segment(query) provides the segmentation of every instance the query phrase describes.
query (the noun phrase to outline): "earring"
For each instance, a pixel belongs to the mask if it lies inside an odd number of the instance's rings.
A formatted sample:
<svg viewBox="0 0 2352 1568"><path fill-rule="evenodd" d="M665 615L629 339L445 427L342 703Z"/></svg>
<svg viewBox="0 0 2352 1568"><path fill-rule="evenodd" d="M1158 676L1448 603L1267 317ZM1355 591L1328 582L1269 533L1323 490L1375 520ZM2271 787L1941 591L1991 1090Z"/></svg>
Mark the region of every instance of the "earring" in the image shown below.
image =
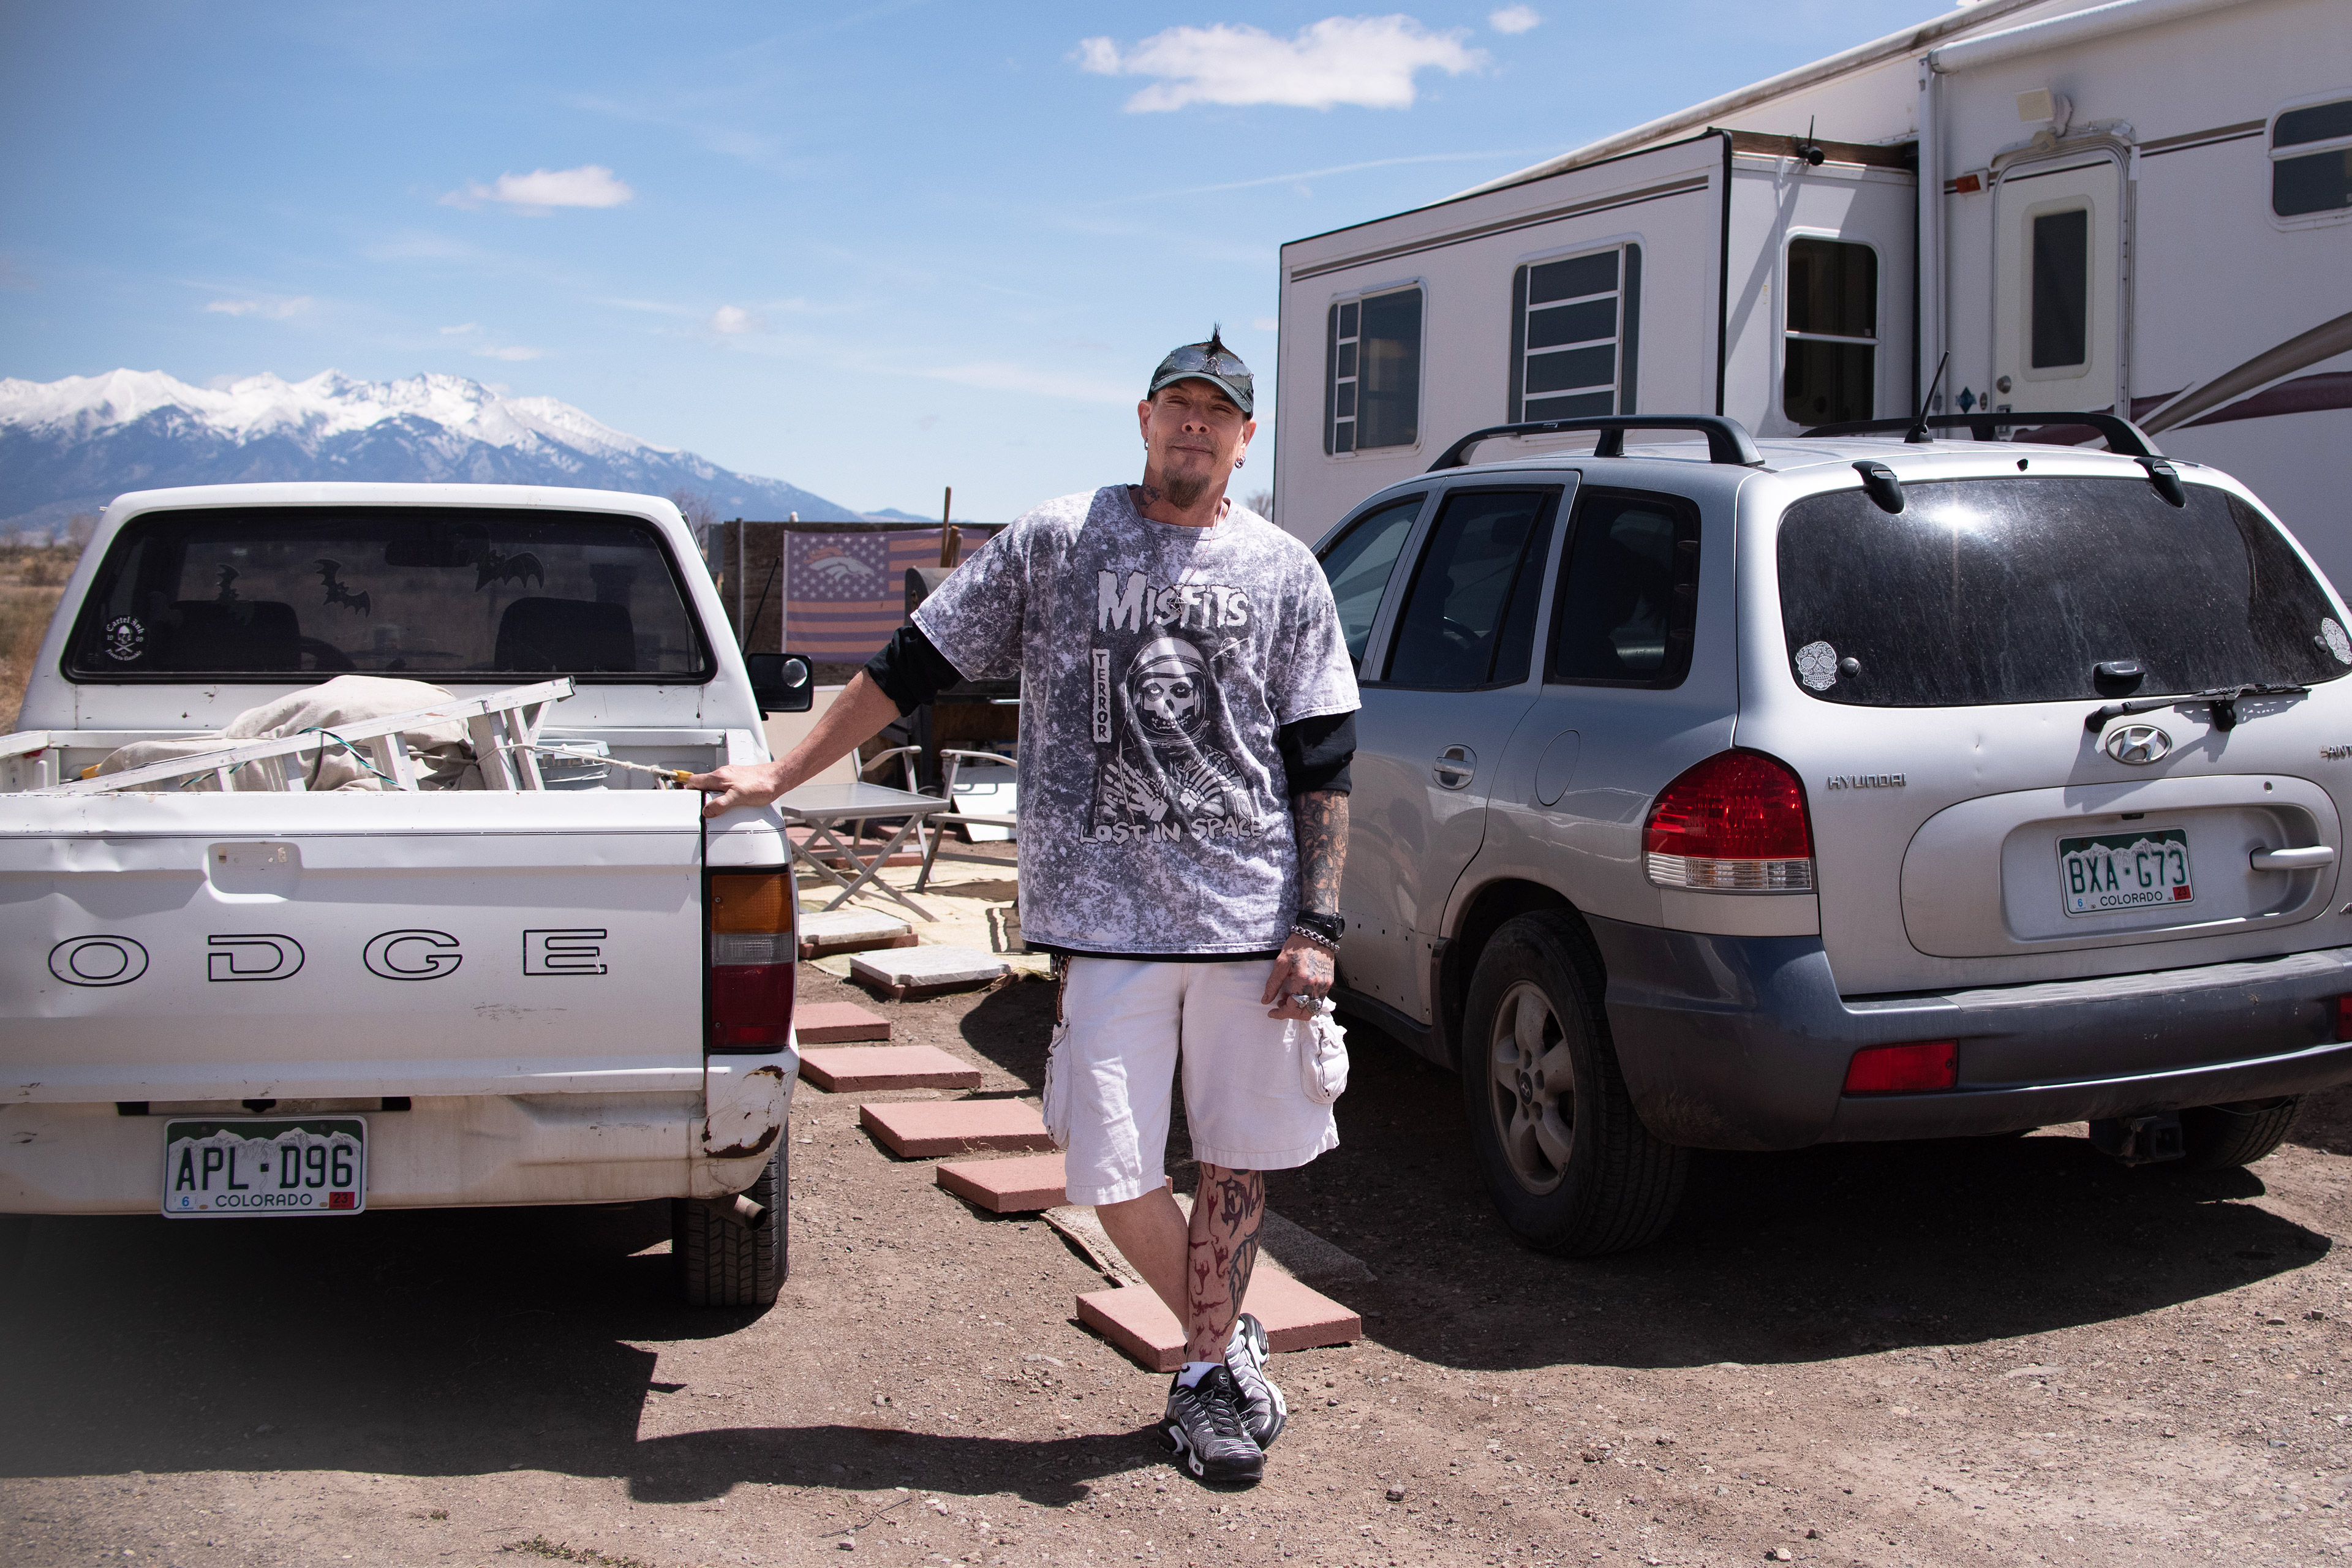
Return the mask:
<svg viewBox="0 0 2352 1568"><path fill-rule="evenodd" d="M1241 468L1244 465L1244 459L1241 458L1236 458L1234 464L1234 468L1237 470Z"/></svg>

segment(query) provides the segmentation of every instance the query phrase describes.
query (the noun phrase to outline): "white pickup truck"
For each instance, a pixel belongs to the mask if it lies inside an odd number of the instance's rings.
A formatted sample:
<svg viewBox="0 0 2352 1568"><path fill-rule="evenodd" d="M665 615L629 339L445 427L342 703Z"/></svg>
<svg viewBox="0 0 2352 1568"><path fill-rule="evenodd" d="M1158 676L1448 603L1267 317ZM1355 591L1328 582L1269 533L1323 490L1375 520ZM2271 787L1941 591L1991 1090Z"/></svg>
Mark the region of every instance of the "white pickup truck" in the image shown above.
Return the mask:
<svg viewBox="0 0 2352 1568"><path fill-rule="evenodd" d="M786 1269L786 1121L798 1063L791 1022L797 905L782 819L771 809L703 820L701 800L656 773L767 758L762 710L806 707L806 666L769 657L758 692L681 517L667 500L589 490L471 485L265 484L129 493L108 510L41 647L16 733L0 740L0 1213L351 1217L376 1208L673 1201L677 1266L688 1300L724 1307L770 1303ZM269 740L210 740L254 708L352 674L429 685L434 710ZM461 787L436 788L416 742L437 724L473 768ZM121 748L162 740L207 761L122 770ZM308 787L329 767L360 787Z"/></svg>

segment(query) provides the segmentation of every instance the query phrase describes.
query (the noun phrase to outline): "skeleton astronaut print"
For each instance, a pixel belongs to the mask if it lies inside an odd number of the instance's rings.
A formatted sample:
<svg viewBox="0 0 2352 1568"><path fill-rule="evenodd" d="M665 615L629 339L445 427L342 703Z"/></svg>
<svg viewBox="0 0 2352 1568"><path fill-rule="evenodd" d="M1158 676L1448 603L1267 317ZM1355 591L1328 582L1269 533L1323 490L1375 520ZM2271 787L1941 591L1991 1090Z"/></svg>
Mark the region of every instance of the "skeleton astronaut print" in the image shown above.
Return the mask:
<svg viewBox="0 0 2352 1568"><path fill-rule="evenodd" d="M1253 812L1253 795L1238 762L1241 749L1223 710L1207 641L1215 653L1229 654L1242 640L1160 636L1143 642L1124 663L1125 672L1115 683L1109 676L1118 659L1116 647L1097 645L1090 650L1095 670L1094 740L1109 748L1098 758L1091 826L1097 837L1118 839L1137 831L1170 837L1224 833L1254 837L1262 830Z"/></svg>
<svg viewBox="0 0 2352 1568"><path fill-rule="evenodd" d="M1104 955L1244 954L1279 948L1297 904L1296 846L1276 732L1281 725L1357 708L1357 690L1327 584L1306 546L1238 506L1213 529L1184 528L1141 518L1124 485L1053 500L1024 515L938 586L915 618L938 650L969 679L1022 677L1020 873L1024 931L1034 946Z"/></svg>

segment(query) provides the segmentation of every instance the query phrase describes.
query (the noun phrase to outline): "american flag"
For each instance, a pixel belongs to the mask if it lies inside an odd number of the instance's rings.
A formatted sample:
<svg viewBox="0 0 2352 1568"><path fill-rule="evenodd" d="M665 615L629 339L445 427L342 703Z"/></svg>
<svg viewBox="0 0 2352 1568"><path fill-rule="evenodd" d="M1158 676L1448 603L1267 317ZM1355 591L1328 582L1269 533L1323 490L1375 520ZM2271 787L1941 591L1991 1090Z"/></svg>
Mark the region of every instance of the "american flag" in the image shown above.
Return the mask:
<svg viewBox="0 0 2352 1568"><path fill-rule="evenodd" d="M940 552L940 530L929 530L789 534L789 591L785 646L789 651L828 661L862 661L884 646L905 620L905 573L908 567L937 565ZM966 560L985 542L986 535L964 528L959 561Z"/></svg>

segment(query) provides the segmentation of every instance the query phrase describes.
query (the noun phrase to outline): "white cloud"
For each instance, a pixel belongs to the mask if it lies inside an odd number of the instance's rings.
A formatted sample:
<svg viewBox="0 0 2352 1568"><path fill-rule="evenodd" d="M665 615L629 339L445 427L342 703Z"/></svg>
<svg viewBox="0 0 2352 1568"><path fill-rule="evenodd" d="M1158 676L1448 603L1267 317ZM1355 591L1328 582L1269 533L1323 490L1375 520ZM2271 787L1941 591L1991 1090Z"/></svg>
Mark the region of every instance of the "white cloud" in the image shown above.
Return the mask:
<svg viewBox="0 0 2352 1568"><path fill-rule="evenodd" d="M1279 331L1279 318L1261 316L1253 319L1252 326L1256 330L1263 331Z"/></svg>
<svg viewBox="0 0 2352 1568"><path fill-rule="evenodd" d="M1523 34L1538 26L1543 19L1532 6L1522 4L1502 7L1491 13L1487 18L1489 26L1496 32L1507 35Z"/></svg>
<svg viewBox="0 0 2352 1568"><path fill-rule="evenodd" d="M530 361L543 357L544 351L537 348L516 345L499 347L485 347L475 351L477 356L509 362Z"/></svg>
<svg viewBox="0 0 2352 1568"><path fill-rule="evenodd" d="M472 208L489 203L499 204L533 216L543 216L558 207L607 208L631 202L635 192L606 167L592 164L562 171L536 170L527 174L503 174L488 186L475 182L441 198L444 205Z"/></svg>
<svg viewBox="0 0 2352 1568"><path fill-rule="evenodd" d="M238 317L251 316L268 320L285 321L308 311L314 302L310 296L260 300L247 299L215 299L203 306L205 312Z"/></svg>
<svg viewBox="0 0 2352 1568"><path fill-rule="evenodd" d="M766 330L766 322L758 314L735 305L723 305L714 311L707 322L709 330L723 336L738 336Z"/></svg>
<svg viewBox="0 0 2352 1568"><path fill-rule="evenodd" d="M1123 54L1109 37L1087 38L1079 46L1079 66L1095 74L1159 77L1162 80L1135 94L1124 106L1129 113L1172 110L1197 102L1328 109L1336 105L1403 109L1415 102L1417 72L1433 68L1453 76L1477 69L1487 61L1484 52L1465 46L1462 30L1433 34L1413 18L1399 15L1381 17L1328 17L1284 40L1255 26L1225 24L1170 28L1143 40Z"/></svg>
<svg viewBox="0 0 2352 1568"><path fill-rule="evenodd" d="M459 325L445 327L438 329L440 335L461 335L473 333L479 330L478 323L469 322Z"/></svg>

